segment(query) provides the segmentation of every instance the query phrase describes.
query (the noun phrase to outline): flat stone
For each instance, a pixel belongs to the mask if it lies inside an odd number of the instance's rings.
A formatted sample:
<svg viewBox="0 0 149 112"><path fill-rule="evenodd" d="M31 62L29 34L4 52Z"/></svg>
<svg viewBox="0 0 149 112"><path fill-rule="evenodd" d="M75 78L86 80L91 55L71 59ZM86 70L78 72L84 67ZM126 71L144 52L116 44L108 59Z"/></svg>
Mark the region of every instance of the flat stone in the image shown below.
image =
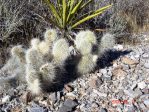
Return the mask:
<svg viewBox="0 0 149 112"><path fill-rule="evenodd" d="M138 83L138 88L143 89L147 86L144 81Z"/></svg>
<svg viewBox="0 0 149 112"><path fill-rule="evenodd" d="M129 65L137 65L139 62L137 60L133 60L133 59L126 57L124 57L121 59L122 63Z"/></svg>
<svg viewBox="0 0 149 112"><path fill-rule="evenodd" d="M77 102L70 99L66 99L66 101L64 103L65 106L73 108L79 104Z"/></svg>
<svg viewBox="0 0 149 112"><path fill-rule="evenodd" d="M30 112L45 112L45 110L41 107L38 105L34 103L33 102L32 107L29 107L28 110Z"/></svg>
<svg viewBox="0 0 149 112"><path fill-rule="evenodd" d="M33 107L35 108L31 108L27 111L32 112L44 112L44 109L40 107Z"/></svg>
<svg viewBox="0 0 149 112"><path fill-rule="evenodd" d="M63 105L59 108L59 112L70 112L79 104L75 101L70 99L66 99Z"/></svg>
<svg viewBox="0 0 149 112"><path fill-rule="evenodd" d="M73 109L66 106L62 106L60 107L58 112L71 112L72 110Z"/></svg>

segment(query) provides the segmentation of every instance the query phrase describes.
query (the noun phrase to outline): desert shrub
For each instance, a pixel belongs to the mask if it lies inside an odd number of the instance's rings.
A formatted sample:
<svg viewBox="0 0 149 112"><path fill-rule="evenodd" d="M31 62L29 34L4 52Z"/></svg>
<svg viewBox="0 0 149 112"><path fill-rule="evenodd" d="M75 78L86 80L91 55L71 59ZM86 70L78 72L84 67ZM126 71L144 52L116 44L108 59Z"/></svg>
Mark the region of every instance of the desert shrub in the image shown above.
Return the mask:
<svg viewBox="0 0 149 112"><path fill-rule="evenodd" d="M108 4L112 4L113 2L113 6L108 10L104 13L99 16L98 16L87 23L90 27L94 29L96 28L105 29L109 31L117 37L117 40L121 40L126 39L130 40L132 39L128 39L134 34L136 34L148 29L149 19L148 13L149 11L149 1L147 0L109 0L93 0L95 1L91 4L92 6L88 8L94 9L93 8L101 7Z"/></svg>
<svg viewBox="0 0 149 112"><path fill-rule="evenodd" d="M0 27L1 25L0 34L0 43L2 43L1 45L5 44L9 45L11 44L15 44L22 43L27 44L30 39L30 38L37 37L41 37L43 31L45 30L47 26L50 26L50 23L47 22L38 16L38 14L41 14L49 16L50 15L46 14L47 11L46 6L43 5L41 0L39 0L37 3L36 0L24 0L20 1L16 0L0 0Z"/></svg>
<svg viewBox="0 0 149 112"><path fill-rule="evenodd" d="M141 31L142 31L143 27L147 25L149 23L147 22L149 17L148 13L149 9L149 1L147 0L115 0L113 7L113 10L111 18L110 16L109 24L110 28L109 29L111 33L115 35L115 36L119 38L117 40L122 39L124 38L120 38L123 37L125 38L123 39L130 40L129 38L134 34L136 34ZM129 39L126 39L127 38Z"/></svg>

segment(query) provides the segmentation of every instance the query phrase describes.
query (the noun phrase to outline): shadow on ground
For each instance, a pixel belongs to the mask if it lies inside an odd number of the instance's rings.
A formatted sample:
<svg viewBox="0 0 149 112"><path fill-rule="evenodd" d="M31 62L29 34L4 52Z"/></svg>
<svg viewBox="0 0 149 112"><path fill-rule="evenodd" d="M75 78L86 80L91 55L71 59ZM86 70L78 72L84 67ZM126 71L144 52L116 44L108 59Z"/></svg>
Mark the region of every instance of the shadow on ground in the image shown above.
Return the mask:
<svg viewBox="0 0 149 112"><path fill-rule="evenodd" d="M81 76L77 73L76 74L76 70L77 72L76 67L79 61L79 59L78 59L70 59L66 61L66 67L65 65L66 71L66 72L62 74L57 74L57 79L56 77L55 83L50 84L50 87L48 88L44 88L44 91L49 92L61 91L64 87L64 85L75 80ZM125 50L127 51L119 51L113 50L109 50L107 51L102 55L101 56L98 60L97 65L98 65L96 69L94 70L96 70L107 67L112 66L112 62L117 59L121 56L123 56L128 54L132 51ZM73 61L75 60L75 62Z"/></svg>
<svg viewBox="0 0 149 112"><path fill-rule="evenodd" d="M130 53L131 52L133 51L129 50L121 51L113 50L109 50L107 51L99 58L97 63L98 69L101 69L107 67L112 66L112 62L120 57L120 56L124 56Z"/></svg>

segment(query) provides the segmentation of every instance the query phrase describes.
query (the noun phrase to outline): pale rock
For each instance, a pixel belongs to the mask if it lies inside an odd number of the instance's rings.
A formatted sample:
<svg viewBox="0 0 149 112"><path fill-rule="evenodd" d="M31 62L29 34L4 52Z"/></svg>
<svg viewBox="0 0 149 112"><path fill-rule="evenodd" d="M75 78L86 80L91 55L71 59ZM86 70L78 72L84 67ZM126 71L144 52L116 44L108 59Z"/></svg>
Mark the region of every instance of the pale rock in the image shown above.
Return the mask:
<svg viewBox="0 0 149 112"><path fill-rule="evenodd" d="M107 74L107 70L105 69L100 69L100 72L103 74Z"/></svg>
<svg viewBox="0 0 149 112"><path fill-rule="evenodd" d="M70 93L66 93L66 97L72 99L72 100L78 97L72 92L68 92Z"/></svg>
<svg viewBox="0 0 149 112"><path fill-rule="evenodd" d="M138 88L143 89L147 86L144 81L138 83Z"/></svg>
<svg viewBox="0 0 149 112"><path fill-rule="evenodd" d="M148 53L144 53L142 56L142 58L147 59L149 58L149 54Z"/></svg>
<svg viewBox="0 0 149 112"><path fill-rule="evenodd" d="M144 65L145 68L148 69L149 69L149 62L146 62Z"/></svg>
<svg viewBox="0 0 149 112"><path fill-rule="evenodd" d="M10 96L8 95L2 98L2 103L6 103L10 101Z"/></svg>
<svg viewBox="0 0 149 112"><path fill-rule="evenodd" d="M140 58L140 56L141 55L137 54L133 57L138 58Z"/></svg>

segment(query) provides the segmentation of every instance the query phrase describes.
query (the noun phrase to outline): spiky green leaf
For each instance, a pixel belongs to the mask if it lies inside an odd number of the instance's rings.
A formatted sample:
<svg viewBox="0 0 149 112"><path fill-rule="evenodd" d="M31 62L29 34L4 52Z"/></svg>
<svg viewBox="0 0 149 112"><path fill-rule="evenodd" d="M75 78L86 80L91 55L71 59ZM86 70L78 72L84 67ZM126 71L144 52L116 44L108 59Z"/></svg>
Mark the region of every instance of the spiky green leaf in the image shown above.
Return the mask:
<svg viewBox="0 0 149 112"><path fill-rule="evenodd" d="M83 0L80 0L73 8L70 14L68 19L67 20L68 24L69 23L77 12L80 8L83 2Z"/></svg>
<svg viewBox="0 0 149 112"><path fill-rule="evenodd" d="M67 13L69 13L67 17L67 22L69 19L71 14L72 8L73 10L74 0L70 0L69 12Z"/></svg>
<svg viewBox="0 0 149 112"><path fill-rule="evenodd" d="M62 25L62 22L60 17L54 5L52 4L50 0L46 0L47 3L52 12L52 13L58 22Z"/></svg>
<svg viewBox="0 0 149 112"><path fill-rule="evenodd" d="M66 0L62 0L63 13L63 29L65 27L66 19L66 11L67 7L66 4Z"/></svg>
<svg viewBox="0 0 149 112"><path fill-rule="evenodd" d="M72 14L76 13L81 6L81 5L83 1L84 0L80 0L78 3L77 5L76 3L76 5L71 12L71 14Z"/></svg>
<svg viewBox="0 0 149 112"><path fill-rule="evenodd" d="M110 7L111 7L111 5L107 5L109 6L106 6L102 8L101 7L99 11L99 8L97 12L95 11L97 13L94 13L80 20L73 25L72 26L71 28L74 28L79 25L90 19L95 17L102 13L107 9Z"/></svg>
<svg viewBox="0 0 149 112"><path fill-rule="evenodd" d="M84 8L92 2L94 0L88 0L88 2L84 3L81 7L80 9L83 9Z"/></svg>
<svg viewBox="0 0 149 112"><path fill-rule="evenodd" d="M99 13L97 12L103 11L111 7L113 5L108 5L106 6L105 6L96 10L94 13Z"/></svg>

